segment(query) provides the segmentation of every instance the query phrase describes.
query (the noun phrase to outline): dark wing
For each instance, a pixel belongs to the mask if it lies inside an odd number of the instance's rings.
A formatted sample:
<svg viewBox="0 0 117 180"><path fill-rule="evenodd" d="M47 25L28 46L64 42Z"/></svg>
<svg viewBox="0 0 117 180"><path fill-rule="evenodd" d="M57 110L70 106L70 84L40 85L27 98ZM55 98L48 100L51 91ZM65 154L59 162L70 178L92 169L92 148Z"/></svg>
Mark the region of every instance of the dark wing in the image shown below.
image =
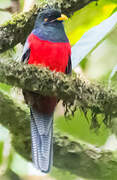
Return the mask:
<svg viewBox="0 0 117 180"><path fill-rule="evenodd" d="M30 47L28 41L28 39L25 43L22 56L21 61L22 62L26 64L27 62L28 64L28 60L30 56Z"/></svg>
<svg viewBox="0 0 117 180"><path fill-rule="evenodd" d="M72 71L72 65L71 60L71 56L69 56L68 64L65 71L65 74L70 74Z"/></svg>

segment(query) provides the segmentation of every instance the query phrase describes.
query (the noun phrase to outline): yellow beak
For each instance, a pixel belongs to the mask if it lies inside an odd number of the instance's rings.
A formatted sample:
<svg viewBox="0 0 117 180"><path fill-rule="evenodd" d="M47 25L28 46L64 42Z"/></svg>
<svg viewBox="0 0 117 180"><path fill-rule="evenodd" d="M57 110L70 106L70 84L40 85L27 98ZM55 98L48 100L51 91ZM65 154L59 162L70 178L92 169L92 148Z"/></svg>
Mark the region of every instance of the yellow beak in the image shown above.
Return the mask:
<svg viewBox="0 0 117 180"><path fill-rule="evenodd" d="M62 14L61 13L61 17L57 18L58 21L63 21L68 19L68 17L66 15Z"/></svg>

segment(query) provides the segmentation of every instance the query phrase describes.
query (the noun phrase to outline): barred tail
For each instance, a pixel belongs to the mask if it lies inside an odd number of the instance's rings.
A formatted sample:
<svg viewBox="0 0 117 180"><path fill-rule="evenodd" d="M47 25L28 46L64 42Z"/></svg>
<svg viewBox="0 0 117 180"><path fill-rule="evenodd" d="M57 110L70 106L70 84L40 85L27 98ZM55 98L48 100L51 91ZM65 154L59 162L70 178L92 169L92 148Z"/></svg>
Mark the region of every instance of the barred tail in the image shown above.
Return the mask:
<svg viewBox="0 0 117 180"><path fill-rule="evenodd" d="M31 127L32 145L32 157L34 164L36 168L41 170L42 172L47 173L49 172L52 164L53 158L53 142L52 138L53 134L53 113L48 115L46 114L39 113L32 108L30 109L31 115Z"/></svg>

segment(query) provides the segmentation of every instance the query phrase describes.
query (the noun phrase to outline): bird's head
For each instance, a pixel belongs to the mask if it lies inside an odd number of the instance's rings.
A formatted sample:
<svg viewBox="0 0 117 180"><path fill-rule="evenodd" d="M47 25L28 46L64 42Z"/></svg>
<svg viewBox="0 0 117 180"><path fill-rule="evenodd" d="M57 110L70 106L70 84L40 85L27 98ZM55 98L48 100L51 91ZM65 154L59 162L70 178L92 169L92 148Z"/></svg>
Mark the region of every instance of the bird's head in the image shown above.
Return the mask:
<svg viewBox="0 0 117 180"><path fill-rule="evenodd" d="M59 24L63 22L63 21L68 19L66 15L62 14L59 10L53 9L47 9L45 10L44 10L40 13L38 15L35 23L35 27L37 27L42 24L43 25L47 26L50 25L55 25L59 23Z"/></svg>

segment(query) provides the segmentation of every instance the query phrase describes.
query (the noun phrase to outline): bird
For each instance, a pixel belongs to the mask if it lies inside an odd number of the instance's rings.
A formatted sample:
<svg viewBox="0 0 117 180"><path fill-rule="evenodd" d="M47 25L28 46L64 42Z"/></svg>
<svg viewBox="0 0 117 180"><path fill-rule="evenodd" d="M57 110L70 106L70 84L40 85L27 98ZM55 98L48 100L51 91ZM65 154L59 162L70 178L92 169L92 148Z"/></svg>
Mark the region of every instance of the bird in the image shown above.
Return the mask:
<svg viewBox="0 0 117 180"><path fill-rule="evenodd" d="M60 10L53 8L47 8L40 12L37 16L34 27L32 31L27 38L24 47L21 62L29 65L33 65L39 67L39 65L46 67L50 69L50 71L60 72L66 74L71 74L72 69L71 56L71 48L70 43L65 33L63 21L68 19L66 15L62 14ZM41 171L41 172L48 173L50 172L53 162L53 115L57 104L59 100L56 96L43 96L34 92L23 90L24 98L26 103L30 105L31 127L32 151L32 159L35 167Z"/></svg>

